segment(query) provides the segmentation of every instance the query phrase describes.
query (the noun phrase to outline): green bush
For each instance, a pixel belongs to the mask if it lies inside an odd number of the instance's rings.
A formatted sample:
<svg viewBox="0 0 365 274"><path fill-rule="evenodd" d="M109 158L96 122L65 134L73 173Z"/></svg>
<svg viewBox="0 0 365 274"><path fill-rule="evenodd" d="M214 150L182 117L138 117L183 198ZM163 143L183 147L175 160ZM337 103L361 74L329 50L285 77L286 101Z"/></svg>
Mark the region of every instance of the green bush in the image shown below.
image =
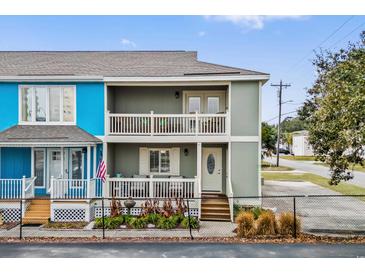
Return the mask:
<svg viewBox="0 0 365 274"><path fill-rule="evenodd" d="M276 219L274 213L271 211L263 211L257 220L256 223L256 231L257 235L275 235L278 231L278 229Z"/></svg>
<svg viewBox="0 0 365 274"><path fill-rule="evenodd" d="M147 217L145 217L148 223L152 224L157 225L158 221L161 216L162 215L160 215L156 213L151 213L147 215L145 216Z"/></svg>
<svg viewBox="0 0 365 274"><path fill-rule="evenodd" d="M200 225L198 219L194 217L190 216L190 224L192 229L198 229ZM181 222L181 226L186 229L190 228L189 227L189 217L184 217L184 218Z"/></svg>
<svg viewBox="0 0 365 274"><path fill-rule="evenodd" d="M137 229L141 229L146 227L148 222L147 223L147 219L143 217L134 217L129 220L129 225L133 228Z"/></svg>
<svg viewBox="0 0 365 274"><path fill-rule="evenodd" d="M157 224L157 228L164 229L171 229L176 228L177 224L176 222L176 218L173 217L175 216L171 216L167 218L165 217L160 217Z"/></svg>
<svg viewBox="0 0 365 274"><path fill-rule="evenodd" d="M235 220L237 224L237 236L242 238L243 237L250 237L254 235L255 233L255 226L254 213L250 211L241 211L237 216Z"/></svg>
<svg viewBox="0 0 365 274"><path fill-rule="evenodd" d="M122 216L118 216L114 217L104 217L104 228L107 229L115 229L119 227L123 224L124 220L124 217ZM95 221L94 228L103 228L103 218L96 218Z"/></svg>
<svg viewBox="0 0 365 274"><path fill-rule="evenodd" d="M257 220L263 212L265 212L265 210L264 210L260 207L255 207L251 209L251 210L253 214L254 220Z"/></svg>

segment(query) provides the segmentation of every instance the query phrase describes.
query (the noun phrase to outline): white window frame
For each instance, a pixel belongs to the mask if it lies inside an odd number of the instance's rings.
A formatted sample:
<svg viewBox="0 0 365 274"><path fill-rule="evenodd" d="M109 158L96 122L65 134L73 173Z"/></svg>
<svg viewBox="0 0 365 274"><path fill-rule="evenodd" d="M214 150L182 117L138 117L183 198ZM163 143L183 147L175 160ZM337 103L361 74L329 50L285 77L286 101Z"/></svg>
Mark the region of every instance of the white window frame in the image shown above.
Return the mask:
<svg viewBox="0 0 365 274"><path fill-rule="evenodd" d="M33 164L32 165L32 175L34 178L36 164L35 159L35 155L36 151L41 151L44 153L43 174L43 184L42 186L38 186L34 185L35 188L38 189L46 189L47 192L47 165L48 167L47 158L47 153L45 148L33 148L32 151Z"/></svg>
<svg viewBox="0 0 365 274"><path fill-rule="evenodd" d="M19 85L18 90L18 121L19 125L76 125L77 118L76 115L76 98L77 98L76 94L77 90L76 89L76 85ZM49 108L49 92L50 88L60 88L61 92L60 101L60 121L49 121L50 117ZM36 116L35 95L34 88L47 88L46 99L46 121L44 122L40 121L36 121ZM72 88L74 91L74 110L73 108L74 116L74 121L68 122L63 121L64 117L63 108L63 93L64 88ZM32 106L32 121L22 121L22 88L31 88Z"/></svg>
<svg viewBox="0 0 365 274"><path fill-rule="evenodd" d="M149 148L148 151L149 151L148 158L148 171L150 175L172 175L171 168L171 158L172 154L171 153L171 149L169 148ZM153 151L159 151L159 171L157 172L151 172L150 169L150 152ZM168 151L169 153L169 172L161 172L161 151Z"/></svg>
<svg viewBox="0 0 365 274"><path fill-rule="evenodd" d="M85 179L84 172L84 165L85 163L83 149L81 148L71 148L70 151L69 160L68 158L69 166L69 170L68 168L69 173L69 177L71 180L71 188L76 189L81 189L83 188L83 184L79 185L74 181L72 180L79 180L83 181ZM82 156L81 161L82 161L81 166L81 170L82 178L80 179L74 179L72 175L72 152L74 152L75 151L80 151Z"/></svg>
<svg viewBox="0 0 365 274"><path fill-rule="evenodd" d="M229 111L229 106L227 105L226 94L229 92L225 90L183 90L183 113L188 114L189 114L189 105L188 107L189 101L189 97L201 97L200 109L200 113L205 114L207 113L207 103L208 97L219 97L219 112L223 112L226 113L228 109Z"/></svg>

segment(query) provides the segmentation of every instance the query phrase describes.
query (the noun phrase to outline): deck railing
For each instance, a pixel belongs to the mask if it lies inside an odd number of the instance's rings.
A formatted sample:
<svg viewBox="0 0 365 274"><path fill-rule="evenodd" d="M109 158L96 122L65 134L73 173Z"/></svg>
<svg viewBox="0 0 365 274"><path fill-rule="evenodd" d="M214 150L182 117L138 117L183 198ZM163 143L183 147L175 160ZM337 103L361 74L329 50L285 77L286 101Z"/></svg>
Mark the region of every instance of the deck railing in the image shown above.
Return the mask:
<svg viewBox="0 0 365 274"><path fill-rule="evenodd" d="M20 199L22 198L29 199L34 197L34 184L36 177L30 178L26 178L24 175L23 178L19 179L0 179L0 199Z"/></svg>
<svg viewBox="0 0 365 274"><path fill-rule="evenodd" d="M197 197L197 182L196 178L153 178L152 176L149 178L108 178L106 183L108 184L108 190L105 196L107 197L126 198L130 197L135 198L192 198Z"/></svg>
<svg viewBox="0 0 365 274"><path fill-rule="evenodd" d="M167 135L223 135L227 134L227 125L228 127L227 119L228 113L216 114L155 114L152 112L149 114L114 114L108 113L108 133L111 135L160 135L158 136Z"/></svg>
<svg viewBox="0 0 365 274"><path fill-rule="evenodd" d="M83 199L92 198L93 193L91 185L92 185L92 180L82 179L61 179L51 178L50 187L50 193L51 199Z"/></svg>

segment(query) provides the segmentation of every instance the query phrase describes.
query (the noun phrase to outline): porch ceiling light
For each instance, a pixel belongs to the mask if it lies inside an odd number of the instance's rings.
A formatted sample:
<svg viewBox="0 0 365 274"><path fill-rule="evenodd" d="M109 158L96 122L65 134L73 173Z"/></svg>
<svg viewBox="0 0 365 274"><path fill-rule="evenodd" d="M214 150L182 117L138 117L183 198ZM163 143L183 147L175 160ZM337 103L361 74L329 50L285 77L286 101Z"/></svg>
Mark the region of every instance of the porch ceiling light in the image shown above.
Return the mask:
<svg viewBox="0 0 365 274"><path fill-rule="evenodd" d="M178 99L179 99L180 95L180 93L181 92L177 91L175 93L175 98Z"/></svg>
<svg viewBox="0 0 365 274"><path fill-rule="evenodd" d="M185 148L184 151L184 155L187 156L188 156L189 152L188 148Z"/></svg>

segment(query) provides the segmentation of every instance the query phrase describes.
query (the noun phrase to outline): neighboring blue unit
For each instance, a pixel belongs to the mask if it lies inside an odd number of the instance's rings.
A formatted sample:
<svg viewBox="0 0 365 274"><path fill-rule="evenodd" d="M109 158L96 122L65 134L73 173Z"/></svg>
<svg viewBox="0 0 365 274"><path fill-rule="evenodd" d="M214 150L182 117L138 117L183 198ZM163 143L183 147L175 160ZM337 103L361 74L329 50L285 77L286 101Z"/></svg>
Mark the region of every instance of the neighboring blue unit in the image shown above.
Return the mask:
<svg viewBox="0 0 365 274"><path fill-rule="evenodd" d="M36 85L38 86L43 85L47 86L54 85L76 85L76 125L93 135L104 136L104 83L99 82L93 83L71 83L67 82L61 83L53 83L0 83L0 95L3 102L7 102L0 107L0 132L10 127L18 124L19 116L19 85Z"/></svg>
<svg viewBox="0 0 365 274"><path fill-rule="evenodd" d="M31 148L18 148L3 147L1 150L1 171L0 178L11 179L9 178L15 179L19 179L24 176L29 177L31 176Z"/></svg>
<svg viewBox="0 0 365 274"><path fill-rule="evenodd" d="M76 86L76 90L77 98L76 96L77 112L77 124L78 126L91 134L95 135L104 136L104 83L78 83Z"/></svg>
<svg viewBox="0 0 365 274"><path fill-rule="evenodd" d="M17 124L18 122L18 83L0 83L0 93L2 105L0 109L0 131L2 131L8 128Z"/></svg>

